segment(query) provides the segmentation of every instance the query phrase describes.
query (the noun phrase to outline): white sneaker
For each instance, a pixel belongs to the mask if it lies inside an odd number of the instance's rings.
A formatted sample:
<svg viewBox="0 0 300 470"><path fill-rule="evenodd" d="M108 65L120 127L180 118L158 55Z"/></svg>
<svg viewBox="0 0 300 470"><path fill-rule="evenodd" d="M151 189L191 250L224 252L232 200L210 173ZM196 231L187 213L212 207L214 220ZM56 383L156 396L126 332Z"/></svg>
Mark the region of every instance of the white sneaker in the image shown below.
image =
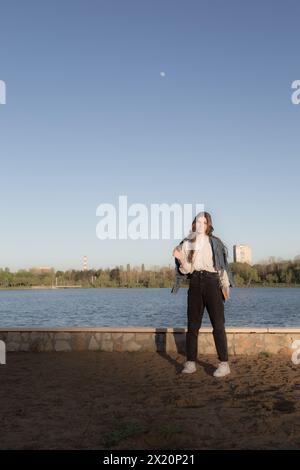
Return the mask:
<svg viewBox="0 0 300 470"><path fill-rule="evenodd" d="M182 371L180 372L185 373L191 373L196 372L196 365L194 361L187 361L184 363L184 367Z"/></svg>
<svg viewBox="0 0 300 470"><path fill-rule="evenodd" d="M213 375L216 377L222 377L227 375L230 374L230 368L228 362L227 362L223 361L225 362L220 362L217 369L214 371Z"/></svg>

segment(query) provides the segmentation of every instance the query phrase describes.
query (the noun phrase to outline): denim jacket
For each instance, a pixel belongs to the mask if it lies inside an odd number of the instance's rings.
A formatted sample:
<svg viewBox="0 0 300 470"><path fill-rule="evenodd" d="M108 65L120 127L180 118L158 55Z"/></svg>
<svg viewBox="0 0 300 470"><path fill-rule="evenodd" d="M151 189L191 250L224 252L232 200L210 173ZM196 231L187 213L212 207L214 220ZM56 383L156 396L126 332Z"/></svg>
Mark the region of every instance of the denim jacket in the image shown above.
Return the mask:
<svg viewBox="0 0 300 470"><path fill-rule="evenodd" d="M213 265L216 270L226 270L230 284L230 287L234 287L233 276L228 264L228 251L227 249L221 240L213 235L209 235L209 240L212 248L213 258ZM172 288L171 293L176 294L180 287L182 280L185 278L190 279L190 273L184 274L179 270L180 262L176 257L175 259L175 277L174 284ZM189 238L185 238L178 244L180 245Z"/></svg>

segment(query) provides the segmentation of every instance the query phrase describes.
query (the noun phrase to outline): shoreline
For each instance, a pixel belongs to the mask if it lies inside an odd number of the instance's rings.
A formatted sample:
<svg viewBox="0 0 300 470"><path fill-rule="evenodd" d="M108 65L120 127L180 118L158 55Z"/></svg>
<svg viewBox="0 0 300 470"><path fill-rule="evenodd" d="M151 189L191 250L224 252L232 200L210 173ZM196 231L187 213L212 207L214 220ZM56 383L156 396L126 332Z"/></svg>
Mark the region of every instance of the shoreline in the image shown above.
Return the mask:
<svg viewBox="0 0 300 470"><path fill-rule="evenodd" d="M76 289L134 289L172 289L172 286L168 287L154 287L136 286L132 287L118 286L107 286L103 287L87 286L53 286L55 287L49 286L33 286L29 287L0 287L0 291L3 290L53 290ZM234 287L230 289L258 288L300 288L300 284L287 285L275 284L273 285L255 285ZM189 286L181 286L181 288L186 288Z"/></svg>

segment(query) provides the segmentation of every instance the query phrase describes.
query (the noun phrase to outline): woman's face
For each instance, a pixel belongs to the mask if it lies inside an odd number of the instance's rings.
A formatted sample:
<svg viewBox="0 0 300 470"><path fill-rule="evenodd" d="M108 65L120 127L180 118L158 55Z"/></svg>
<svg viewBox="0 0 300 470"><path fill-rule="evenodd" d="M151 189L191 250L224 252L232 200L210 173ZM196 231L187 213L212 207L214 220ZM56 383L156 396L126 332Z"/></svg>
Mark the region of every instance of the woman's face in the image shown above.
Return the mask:
<svg viewBox="0 0 300 470"><path fill-rule="evenodd" d="M203 215L204 216L199 216L196 221L196 233L199 234L204 234L206 233L207 225L207 220L205 216Z"/></svg>

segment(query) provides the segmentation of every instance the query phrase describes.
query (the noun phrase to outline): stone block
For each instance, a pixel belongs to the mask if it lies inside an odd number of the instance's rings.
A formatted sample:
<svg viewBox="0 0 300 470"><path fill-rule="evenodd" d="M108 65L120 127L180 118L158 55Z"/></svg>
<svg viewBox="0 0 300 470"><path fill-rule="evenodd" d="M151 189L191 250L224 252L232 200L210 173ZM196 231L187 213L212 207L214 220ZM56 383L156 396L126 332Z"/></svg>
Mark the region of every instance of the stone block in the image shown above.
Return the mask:
<svg viewBox="0 0 300 470"><path fill-rule="evenodd" d="M71 351L71 347L69 342L65 340L56 340L54 346L55 351Z"/></svg>

